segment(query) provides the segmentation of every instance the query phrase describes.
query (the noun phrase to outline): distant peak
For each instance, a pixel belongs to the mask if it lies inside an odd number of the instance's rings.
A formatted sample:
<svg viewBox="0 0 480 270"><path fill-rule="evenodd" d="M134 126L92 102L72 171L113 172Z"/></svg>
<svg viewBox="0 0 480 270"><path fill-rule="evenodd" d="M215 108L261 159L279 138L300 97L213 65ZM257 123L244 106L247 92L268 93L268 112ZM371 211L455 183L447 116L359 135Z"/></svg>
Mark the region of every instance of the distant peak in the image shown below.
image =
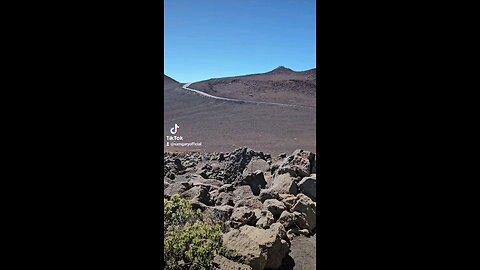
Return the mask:
<svg viewBox="0 0 480 270"><path fill-rule="evenodd" d="M294 72L294 71L290 69L283 66L280 66L271 71L273 73L285 73Z"/></svg>
<svg viewBox="0 0 480 270"><path fill-rule="evenodd" d="M283 66L280 66L278 67L274 70L281 71L294 71L290 69Z"/></svg>

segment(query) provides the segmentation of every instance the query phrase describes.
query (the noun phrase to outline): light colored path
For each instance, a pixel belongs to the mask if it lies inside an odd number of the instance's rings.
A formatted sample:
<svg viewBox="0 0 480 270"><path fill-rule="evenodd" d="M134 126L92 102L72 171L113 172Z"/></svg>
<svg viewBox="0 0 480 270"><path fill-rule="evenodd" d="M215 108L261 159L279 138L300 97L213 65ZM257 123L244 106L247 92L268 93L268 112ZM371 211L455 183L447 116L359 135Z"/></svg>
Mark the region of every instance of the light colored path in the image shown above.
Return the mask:
<svg viewBox="0 0 480 270"><path fill-rule="evenodd" d="M230 101L232 102L245 103L262 104L273 105L303 108L316 110L316 108L314 107L304 106L300 105L288 104L269 102L254 101L246 100L234 99L215 96L206 93L199 90L193 89L188 87L193 83L187 83L181 87L183 88L183 89L191 91L204 96L207 97L219 100Z"/></svg>

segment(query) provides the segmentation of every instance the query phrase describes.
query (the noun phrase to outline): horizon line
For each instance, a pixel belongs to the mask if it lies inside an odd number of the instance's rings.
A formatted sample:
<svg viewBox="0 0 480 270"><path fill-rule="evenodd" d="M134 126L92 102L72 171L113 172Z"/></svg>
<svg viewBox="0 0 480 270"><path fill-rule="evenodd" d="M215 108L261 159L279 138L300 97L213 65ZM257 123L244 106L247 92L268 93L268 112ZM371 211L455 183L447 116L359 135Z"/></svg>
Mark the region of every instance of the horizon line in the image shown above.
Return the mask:
<svg viewBox="0 0 480 270"><path fill-rule="evenodd" d="M288 68L284 66L279 66L269 71L258 73L251 73L240 75L231 75L223 77L213 77L206 79L201 80L195 82L199 82L214 79L219 79L233 77L238 77L252 75L256 75L268 73L280 68L283 68L291 70L294 72L303 72L315 69L317 68L316 66L312 68L304 70L297 71L290 68ZM172 76L168 75L169 74L164 73L164 75L180 83L189 83L187 82L181 82L177 80Z"/></svg>

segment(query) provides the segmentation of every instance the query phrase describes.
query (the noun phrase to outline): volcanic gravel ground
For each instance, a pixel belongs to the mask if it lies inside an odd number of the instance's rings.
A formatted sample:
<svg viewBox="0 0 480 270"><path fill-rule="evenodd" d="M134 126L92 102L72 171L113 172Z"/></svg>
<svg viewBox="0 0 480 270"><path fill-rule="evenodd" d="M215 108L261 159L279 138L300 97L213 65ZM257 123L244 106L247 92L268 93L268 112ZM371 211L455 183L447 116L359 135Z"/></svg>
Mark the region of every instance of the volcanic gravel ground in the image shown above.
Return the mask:
<svg viewBox="0 0 480 270"><path fill-rule="evenodd" d="M181 88L182 84L176 82L166 76L164 80L164 145L166 145L166 136L171 135L169 131L176 122L181 127L175 136L183 136L183 143L196 142L202 142L202 147L166 147L164 151L171 152L196 151L209 152L226 152L242 146L246 146L267 151L274 155L284 152L291 152L297 149L302 149L315 152L316 144L316 120L315 109L311 109L259 104L241 103L217 100L202 96Z"/></svg>
<svg viewBox="0 0 480 270"><path fill-rule="evenodd" d="M316 69L301 72L297 72L283 67L280 67L272 71L266 73L224 78L212 79L204 81L193 83L190 87L194 89L203 91L209 94L222 97L255 101L273 102L300 105L311 107L316 107Z"/></svg>

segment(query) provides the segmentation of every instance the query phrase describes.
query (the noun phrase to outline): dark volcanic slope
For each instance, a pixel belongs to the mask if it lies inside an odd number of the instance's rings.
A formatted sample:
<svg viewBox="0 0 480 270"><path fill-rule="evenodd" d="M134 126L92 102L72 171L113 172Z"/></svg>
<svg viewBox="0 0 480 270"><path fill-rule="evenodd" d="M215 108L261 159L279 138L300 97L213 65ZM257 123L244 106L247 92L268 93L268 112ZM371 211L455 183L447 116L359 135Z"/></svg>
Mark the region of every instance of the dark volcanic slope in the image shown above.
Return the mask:
<svg viewBox="0 0 480 270"><path fill-rule="evenodd" d="M307 106L316 107L316 69L299 72L283 67L279 67L269 72L265 73L234 77L212 79L204 81L193 83L190 87L194 89L203 91L209 94L222 97L255 101L274 102Z"/></svg>
<svg viewBox="0 0 480 270"><path fill-rule="evenodd" d="M182 84L180 84L180 83L166 75L164 75L164 89L169 88L175 87Z"/></svg>
<svg viewBox="0 0 480 270"><path fill-rule="evenodd" d="M176 122L181 128L176 136L182 136L185 142L202 142L202 147L166 147L165 151L221 151L226 152L242 146L246 146L275 154L292 152L296 149L302 149L316 152L316 136L315 131L316 119L315 110L309 109L269 105L260 105L245 103L237 103L212 99L183 89L180 83L164 82L164 145L166 145L166 135L170 135L169 130Z"/></svg>

